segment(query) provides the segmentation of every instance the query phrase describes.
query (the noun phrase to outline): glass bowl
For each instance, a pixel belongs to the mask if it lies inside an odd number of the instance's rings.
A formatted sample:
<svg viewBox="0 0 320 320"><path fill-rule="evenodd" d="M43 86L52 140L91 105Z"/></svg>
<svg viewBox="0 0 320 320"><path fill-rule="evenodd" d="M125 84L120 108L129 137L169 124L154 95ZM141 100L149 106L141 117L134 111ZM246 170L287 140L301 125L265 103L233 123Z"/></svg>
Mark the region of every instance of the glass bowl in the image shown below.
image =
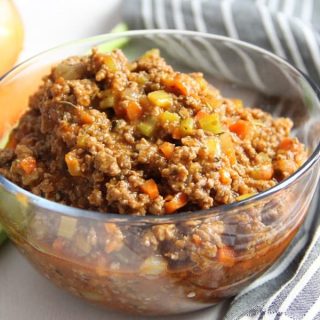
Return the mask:
<svg viewBox="0 0 320 320"><path fill-rule="evenodd" d="M158 47L168 62L181 71L202 71L210 83L218 87L226 96L244 99L247 106L258 106L276 116L288 116L295 122L294 134L305 143L310 153L308 160L296 173L271 189L239 202L202 211L181 213L169 216L150 216L142 217L112 214L103 214L69 207L43 199L28 192L0 176L0 221L13 243L42 274L57 285L91 302L113 309L136 314L154 315L175 314L202 309L234 295L260 275L278 259L290 243L306 216L319 177L319 139L320 135L319 116L319 99L309 80L300 72L285 61L262 49L236 40L202 33L167 30L151 30L104 35L67 44L43 53L21 64L6 75L0 82L0 134L3 140L27 107L28 97L38 86L41 78L56 62L71 55L88 54L93 46L106 51L119 45L130 59L136 57L148 49Z"/></svg>

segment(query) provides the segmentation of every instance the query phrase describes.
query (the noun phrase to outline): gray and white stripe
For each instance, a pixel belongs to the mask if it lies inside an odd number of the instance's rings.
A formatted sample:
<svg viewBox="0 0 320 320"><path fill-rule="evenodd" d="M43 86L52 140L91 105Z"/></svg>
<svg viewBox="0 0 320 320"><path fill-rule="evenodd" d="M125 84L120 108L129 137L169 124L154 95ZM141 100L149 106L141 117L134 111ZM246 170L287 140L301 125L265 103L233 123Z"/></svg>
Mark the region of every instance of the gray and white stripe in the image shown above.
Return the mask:
<svg viewBox="0 0 320 320"><path fill-rule="evenodd" d="M297 67L311 76L316 82L320 82L320 38L318 32L320 28L320 4L313 0L243 0L239 1L231 0L133 0L126 2L125 19L131 29L158 28L165 28L158 16L165 16L167 29L187 29L218 34L243 40L265 48L288 60ZM251 69L246 65L245 74L253 81L257 80ZM239 52L239 60L244 60L243 53ZM217 68L221 61L215 60L214 63ZM158 8L162 9L158 15ZM217 51L215 55L219 60ZM223 69L228 70L226 65Z"/></svg>

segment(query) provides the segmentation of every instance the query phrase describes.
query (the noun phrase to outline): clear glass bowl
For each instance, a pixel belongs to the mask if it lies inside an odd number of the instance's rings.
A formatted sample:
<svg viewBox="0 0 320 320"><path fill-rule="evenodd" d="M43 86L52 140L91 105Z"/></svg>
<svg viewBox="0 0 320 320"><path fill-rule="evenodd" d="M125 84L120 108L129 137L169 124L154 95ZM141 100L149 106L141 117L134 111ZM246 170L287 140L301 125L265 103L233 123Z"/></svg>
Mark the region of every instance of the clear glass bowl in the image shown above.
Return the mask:
<svg viewBox="0 0 320 320"><path fill-rule="evenodd" d="M12 70L0 81L0 135L4 138L26 110L28 97L37 87L43 74L47 73L51 65L68 56L87 54L93 46L107 51L112 47L121 45L128 58L137 57L147 49L159 47L170 64L182 71L202 71L210 83L221 89L224 95L243 98L247 105L261 107L276 116L288 116L295 122L294 132L308 147L310 156L306 163L293 175L273 188L243 201L206 210L159 217L154 216L140 217L92 212L69 207L40 198L22 189L0 176L0 220L9 236L16 246L43 275L59 286L89 301L106 307L131 313L156 315L181 313L204 308L236 294L273 264L287 247L305 218L319 175L320 128L319 121L319 99L309 80L300 72L283 60L268 52L248 44L222 37L192 32L151 30L104 35L64 45L41 54L29 60Z"/></svg>

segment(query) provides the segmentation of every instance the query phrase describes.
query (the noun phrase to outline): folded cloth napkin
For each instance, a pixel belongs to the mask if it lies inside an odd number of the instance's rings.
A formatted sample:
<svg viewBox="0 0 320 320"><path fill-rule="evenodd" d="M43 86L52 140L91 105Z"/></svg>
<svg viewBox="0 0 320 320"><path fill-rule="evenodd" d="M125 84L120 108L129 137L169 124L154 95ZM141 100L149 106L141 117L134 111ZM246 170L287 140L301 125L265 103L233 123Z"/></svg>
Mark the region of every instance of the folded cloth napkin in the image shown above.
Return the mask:
<svg viewBox="0 0 320 320"><path fill-rule="evenodd" d="M249 42L271 51L288 60L302 71L309 75L315 82L320 83L320 1L306 0L302 1L294 0L279 1L275 0L244 0L240 1L224 0L132 0L126 2L124 8L124 18L130 29L154 29L158 28L179 29L186 29L217 34L228 36ZM319 225L320 203L314 202L314 207L310 209L310 213L305 223L286 252L281 258L270 270L235 297L224 319L320 319L320 229ZM319 190L315 197L319 200Z"/></svg>

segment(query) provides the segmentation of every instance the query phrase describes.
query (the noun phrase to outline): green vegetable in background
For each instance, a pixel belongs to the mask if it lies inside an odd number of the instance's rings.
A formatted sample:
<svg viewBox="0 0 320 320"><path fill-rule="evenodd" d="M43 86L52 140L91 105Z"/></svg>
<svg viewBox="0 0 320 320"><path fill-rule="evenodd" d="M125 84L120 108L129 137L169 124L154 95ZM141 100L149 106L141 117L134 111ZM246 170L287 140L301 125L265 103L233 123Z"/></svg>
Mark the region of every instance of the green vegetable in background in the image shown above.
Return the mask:
<svg viewBox="0 0 320 320"><path fill-rule="evenodd" d="M111 51L114 49L123 47L128 41L128 40L129 39L124 37L119 39L111 41L110 41L104 44L98 46L98 49L102 52L106 52ZM111 33L115 33L124 32L128 30L128 28L126 24L124 23L120 23L114 27L111 31Z"/></svg>

